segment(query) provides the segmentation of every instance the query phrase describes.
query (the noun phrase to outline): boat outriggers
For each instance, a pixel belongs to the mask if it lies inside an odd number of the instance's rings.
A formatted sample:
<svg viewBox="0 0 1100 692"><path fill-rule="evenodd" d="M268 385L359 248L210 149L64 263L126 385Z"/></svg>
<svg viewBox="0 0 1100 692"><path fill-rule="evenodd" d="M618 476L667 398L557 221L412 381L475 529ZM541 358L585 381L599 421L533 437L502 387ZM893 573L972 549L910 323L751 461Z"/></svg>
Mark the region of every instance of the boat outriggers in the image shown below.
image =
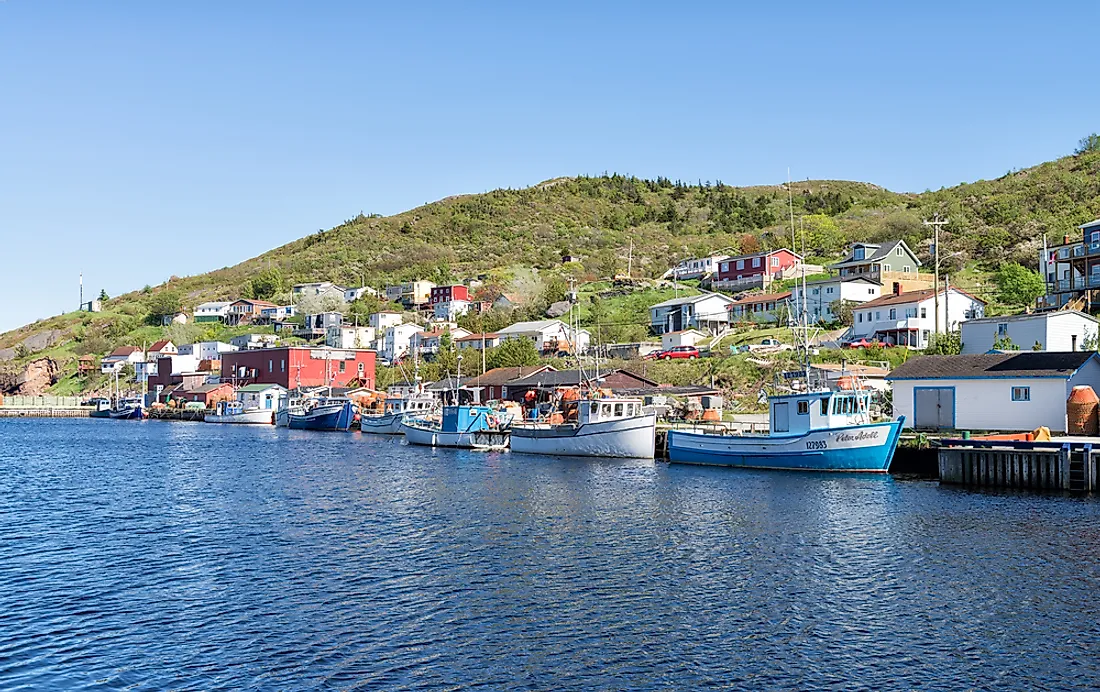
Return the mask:
<svg viewBox="0 0 1100 692"><path fill-rule="evenodd" d="M667 442L670 461L674 463L717 465L767 469L870 472L887 472L905 420L871 422L870 392L865 390L837 391L821 390L773 396L769 398L770 431L768 435L727 435L674 429L669 431Z"/></svg>

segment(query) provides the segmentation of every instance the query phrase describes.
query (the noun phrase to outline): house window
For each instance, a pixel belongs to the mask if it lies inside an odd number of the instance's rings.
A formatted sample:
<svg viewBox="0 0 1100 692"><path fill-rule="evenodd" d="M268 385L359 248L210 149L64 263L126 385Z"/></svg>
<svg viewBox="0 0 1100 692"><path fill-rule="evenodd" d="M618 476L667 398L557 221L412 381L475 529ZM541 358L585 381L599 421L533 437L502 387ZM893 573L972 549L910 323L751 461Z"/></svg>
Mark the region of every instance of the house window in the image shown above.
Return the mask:
<svg viewBox="0 0 1100 692"><path fill-rule="evenodd" d="M757 257L752 259L752 264L753 268L757 268L760 267L760 259L761 258Z"/></svg>
<svg viewBox="0 0 1100 692"><path fill-rule="evenodd" d="M270 373L274 372L273 364L273 360L269 360L269 365L268 372Z"/></svg>
<svg viewBox="0 0 1100 692"><path fill-rule="evenodd" d="M725 272L729 270L729 264L727 263L722 263L721 268L721 272Z"/></svg>
<svg viewBox="0 0 1100 692"><path fill-rule="evenodd" d="M889 311L889 319L893 320L896 319L896 309L892 308Z"/></svg>
<svg viewBox="0 0 1100 692"><path fill-rule="evenodd" d="M899 245L895 250L895 254L898 256L902 256L902 249Z"/></svg>
<svg viewBox="0 0 1100 692"><path fill-rule="evenodd" d="M905 272L911 272L912 270L913 269L909 266L908 265L904 266L902 271Z"/></svg>
<svg viewBox="0 0 1100 692"><path fill-rule="evenodd" d="M905 314L906 318L915 318L917 315L917 310L914 306L913 308L907 308Z"/></svg>
<svg viewBox="0 0 1100 692"><path fill-rule="evenodd" d="M882 269L885 273L891 271L891 265L887 263L882 265Z"/></svg>
<svg viewBox="0 0 1100 692"><path fill-rule="evenodd" d="M361 378L364 374L365 370L365 364L361 362L359 362L357 370L358 370L358 374Z"/></svg>
<svg viewBox="0 0 1100 692"><path fill-rule="evenodd" d="M868 294L873 296L874 294L874 289L872 288L870 289L868 289Z"/></svg>
<svg viewBox="0 0 1100 692"><path fill-rule="evenodd" d="M830 294L834 293L834 287L827 287L826 290L826 294Z"/></svg>
<svg viewBox="0 0 1100 692"><path fill-rule="evenodd" d="M736 268L739 270L743 270L744 268L744 260L737 260L736 264Z"/></svg>
<svg viewBox="0 0 1100 692"><path fill-rule="evenodd" d="M875 320L877 321L881 320L881 311L875 311Z"/></svg>
<svg viewBox="0 0 1100 692"><path fill-rule="evenodd" d="M805 400L799 400L797 403L797 413L800 415L808 415L809 409L809 402Z"/></svg>
<svg viewBox="0 0 1100 692"><path fill-rule="evenodd" d="M1012 387L1012 401L1017 402L1026 402L1030 401L1030 387L1023 386L1025 387Z"/></svg>
<svg viewBox="0 0 1100 692"><path fill-rule="evenodd" d="M286 363L285 359L281 359L281 372L286 372Z"/></svg>
<svg viewBox="0 0 1100 692"><path fill-rule="evenodd" d="M999 323L997 329L998 336L1001 337L1007 336L1007 323Z"/></svg>
<svg viewBox="0 0 1100 692"><path fill-rule="evenodd" d="M1100 241L1100 231L1092 231L1090 234L1090 242L1096 242Z"/></svg>
<svg viewBox="0 0 1100 692"><path fill-rule="evenodd" d="M346 361L341 360L339 363L339 372L343 374L346 370Z"/></svg>
<svg viewBox="0 0 1100 692"><path fill-rule="evenodd" d="M856 260L863 260L865 257L865 249L861 247L857 247L859 248L855 248L853 258Z"/></svg>
<svg viewBox="0 0 1100 692"><path fill-rule="evenodd" d="M920 317L923 319L927 318L927 308L923 306L920 310Z"/></svg>
<svg viewBox="0 0 1100 692"><path fill-rule="evenodd" d="M778 267L779 265L779 257L774 255L771 259L771 266L774 267Z"/></svg>
<svg viewBox="0 0 1100 692"><path fill-rule="evenodd" d="M858 320L861 324L863 321L863 313L858 313Z"/></svg>
<svg viewBox="0 0 1100 692"><path fill-rule="evenodd" d="M819 288L815 288L813 289L812 290L812 295L817 295L820 293L820 289Z"/></svg>
<svg viewBox="0 0 1100 692"><path fill-rule="evenodd" d="M923 330L922 333L922 339L924 343L928 343L930 331L928 330Z"/></svg>

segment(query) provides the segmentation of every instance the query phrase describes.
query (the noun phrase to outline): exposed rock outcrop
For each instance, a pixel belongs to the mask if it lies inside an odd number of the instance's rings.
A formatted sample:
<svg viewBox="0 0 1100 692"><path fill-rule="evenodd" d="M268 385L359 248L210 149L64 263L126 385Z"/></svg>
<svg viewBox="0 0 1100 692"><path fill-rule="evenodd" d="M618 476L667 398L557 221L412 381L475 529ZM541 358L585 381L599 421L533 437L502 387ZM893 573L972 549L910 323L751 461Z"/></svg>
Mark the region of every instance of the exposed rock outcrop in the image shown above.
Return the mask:
<svg viewBox="0 0 1100 692"><path fill-rule="evenodd" d="M23 369L0 372L0 393L16 395L35 396L45 394L50 387L58 381L60 372L58 364L51 358L40 358L29 362Z"/></svg>

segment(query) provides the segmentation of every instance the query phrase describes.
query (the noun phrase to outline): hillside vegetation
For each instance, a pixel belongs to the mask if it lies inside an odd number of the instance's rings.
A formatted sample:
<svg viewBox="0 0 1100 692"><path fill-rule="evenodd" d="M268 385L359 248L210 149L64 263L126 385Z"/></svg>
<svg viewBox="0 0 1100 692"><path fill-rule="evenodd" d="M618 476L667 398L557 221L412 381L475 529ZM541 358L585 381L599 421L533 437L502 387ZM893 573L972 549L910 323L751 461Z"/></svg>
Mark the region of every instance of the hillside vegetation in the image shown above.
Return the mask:
<svg viewBox="0 0 1100 692"><path fill-rule="evenodd" d="M0 335L0 355L6 353L9 368L39 353L53 356L68 370L79 353L103 353L117 345L151 341L165 333L165 328L148 326L149 316L178 305L187 311L203 301L254 295L287 301L289 285L301 281L330 280L347 285L381 285L420 277L442 283L485 274L489 288L524 293L531 298L528 317L562 295L570 279L586 282L630 271L635 276L657 277L678 260L717 251L733 254L792 245L786 185L734 188L717 181L646 180L619 175L554 179L529 188L451 197L389 217L359 215L330 230L312 234L237 265L139 290L106 301L104 313L61 315ZM996 312L1015 308L997 289L993 272L1014 261L1034 270L1044 233L1053 241L1077 232L1075 226L1100 216L1100 151L1090 150L984 181L916 194L894 193L871 184L841 181L801 181L791 186L796 227L804 230L808 260L825 263L837 259L849 242L903 239L927 262L930 230L920 222L938 213L950 219L941 236L941 265L954 283L977 293ZM587 323L633 324L637 327L608 337L644 334L645 306L668 296L655 289L643 301L623 296L602 306L595 302L581 307ZM26 349L26 338L56 329L49 348ZM222 330L188 327L176 337L222 338ZM560 263L563 252L581 257L579 262Z"/></svg>

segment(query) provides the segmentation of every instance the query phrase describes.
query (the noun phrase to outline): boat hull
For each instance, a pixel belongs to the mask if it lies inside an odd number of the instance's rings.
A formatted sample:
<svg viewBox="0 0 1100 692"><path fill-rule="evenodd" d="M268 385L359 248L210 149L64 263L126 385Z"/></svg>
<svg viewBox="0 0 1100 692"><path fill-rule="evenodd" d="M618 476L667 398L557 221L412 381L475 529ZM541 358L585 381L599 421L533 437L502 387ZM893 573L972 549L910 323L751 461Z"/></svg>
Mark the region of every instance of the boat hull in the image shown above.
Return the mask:
<svg viewBox="0 0 1100 692"><path fill-rule="evenodd" d="M674 430L668 432L668 450L670 461L676 463L784 470L863 472L887 473L893 457L904 420L816 430L802 434L771 436L732 436Z"/></svg>
<svg viewBox="0 0 1100 692"><path fill-rule="evenodd" d="M484 447L502 448L508 445L509 432L483 430L470 432L446 432L431 427L405 423L400 427L407 441L414 445L460 448L470 449Z"/></svg>
<svg viewBox="0 0 1100 692"><path fill-rule="evenodd" d="M656 418L652 414L638 417L586 423L581 425L571 424L552 425L546 424L519 424L512 427L510 444L512 451L521 453L566 456L637 458L653 459L655 451L655 438Z"/></svg>
<svg viewBox="0 0 1100 692"><path fill-rule="evenodd" d="M347 402L341 405L321 405L304 413L292 412L288 414L288 427L292 429L332 431L347 432L351 427L355 417L355 409L353 404Z"/></svg>
<svg viewBox="0 0 1100 692"><path fill-rule="evenodd" d="M236 414L216 415L218 414L205 414L204 421L208 423L233 424L256 424L269 425L273 424L275 413L270 410L259 409L251 411L246 411Z"/></svg>
<svg viewBox="0 0 1100 692"><path fill-rule="evenodd" d="M93 412L92 417L101 418L107 418L115 420L139 420L144 418L143 413L141 408L134 407L120 410L113 409L105 411L101 411Z"/></svg>
<svg viewBox="0 0 1100 692"><path fill-rule="evenodd" d="M360 430L365 433L396 435L402 434L402 426L406 415L403 411L402 413L397 413L377 415L360 415Z"/></svg>

